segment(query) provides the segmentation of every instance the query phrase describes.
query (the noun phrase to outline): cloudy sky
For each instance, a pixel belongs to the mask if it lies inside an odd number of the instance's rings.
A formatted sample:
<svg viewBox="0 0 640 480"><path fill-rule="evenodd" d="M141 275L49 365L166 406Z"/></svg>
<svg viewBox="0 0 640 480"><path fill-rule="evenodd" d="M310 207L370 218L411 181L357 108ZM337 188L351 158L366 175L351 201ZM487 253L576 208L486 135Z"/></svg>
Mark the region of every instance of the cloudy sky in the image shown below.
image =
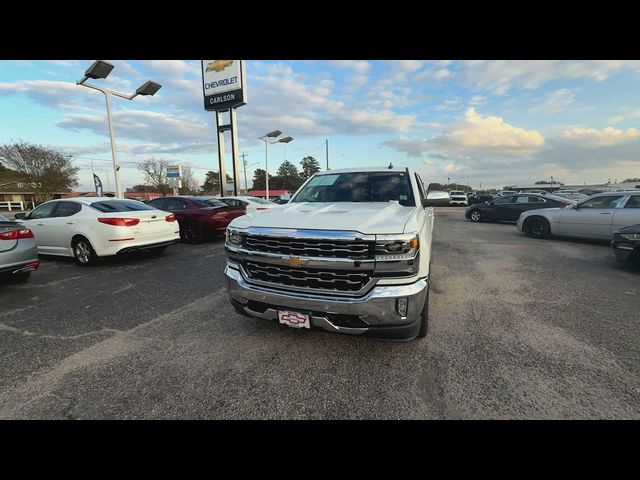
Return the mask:
<svg viewBox="0 0 640 480"><path fill-rule="evenodd" d="M270 147L269 171L273 173L285 158L297 164L304 156L312 155L325 165L324 139L328 139L330 168L392 164L416 168L426 182L445 182L447 178L479 188L498 187L514 183L530 183L551 177L569 184L597 183L640 176L640 61L267 61L247 60L248 104L238 110L240 152L247 154L249 180L255 168L264 168L264 144L256 138L276 128L295 138L286 148L281 143ZM217 170L214 114L203 110L200 60L132 61L107 60L116 65L108 79L95 81L128 94L149 78L163 85L155 97L138 97L132 102L115 98L112 106L123 188L142 182L135 164L151 156L190 166L201 181L207 169ZM54 146L73 156L80 170L80 190L92 190L91 161L96 172L113 187L110 147L103 96L98 92L74 85L93 60L50 61L0 61L0 143L19 139Z"/></svg>

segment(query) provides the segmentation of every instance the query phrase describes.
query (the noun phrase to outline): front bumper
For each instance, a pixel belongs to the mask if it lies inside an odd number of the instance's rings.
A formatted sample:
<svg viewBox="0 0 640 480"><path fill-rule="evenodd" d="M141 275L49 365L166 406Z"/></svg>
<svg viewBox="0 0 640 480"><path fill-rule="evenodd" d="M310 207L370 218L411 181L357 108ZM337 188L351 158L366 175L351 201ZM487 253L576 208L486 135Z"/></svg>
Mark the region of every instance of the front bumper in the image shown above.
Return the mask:
<svg viewBox="0 0 640 480"><path fill-rule="evenodd" d="M636 242L617 241L615 240L611 242L611 246L616 257L620 261L625 262L630 260L634 258L640 259L640 245Z"/></svg>
<svg viewBox="0 0 640 480"><path fill-rule="evenodd" d="M311 314L311 327L332 332L370 336L375 338L399 340L409 340L416 337L420 329L421 313L424 307L428 288L428 277L410 284L393 286L375 286L364 297L336 297L279 290L251 284L242 275L240 271L227 265L225 272L228 291L233 305L237 312L243 315L277 321L277 309L289 309ZM397 312L397 302L398 298L408 298L407 313L403 316Z"/></svg>
<svg viewBox="0 0 640 480"><path fill-rule="evenodd" d="M459 205L466 206L468 205L468 201L466 200L458 200L450 199L449 204L452 205Z"/></svg>

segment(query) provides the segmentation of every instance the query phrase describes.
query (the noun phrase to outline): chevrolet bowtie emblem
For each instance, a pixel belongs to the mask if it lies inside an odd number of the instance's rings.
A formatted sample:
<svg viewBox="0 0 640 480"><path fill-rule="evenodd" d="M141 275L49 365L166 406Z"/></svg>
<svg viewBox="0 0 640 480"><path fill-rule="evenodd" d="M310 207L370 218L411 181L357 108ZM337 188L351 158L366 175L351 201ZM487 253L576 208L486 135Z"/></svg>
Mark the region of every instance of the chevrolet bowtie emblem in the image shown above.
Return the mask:
<svg viewBox="0 0 640 480"><path fill-rule="evenodd" d="M297 267L301 266L309 262L306 261L308 260L304 260L299 257L291 257L289 258L284 260L284 264L285 263L290 266Z"/></svg>
<svg viewBox="0 0 640 480"><path fill-rule="evenodd" d="M223 71L224 69L233 64L233 60L215 60L214 62L208 63L206 70L206 72L214 71L219 72Z"/></svg>

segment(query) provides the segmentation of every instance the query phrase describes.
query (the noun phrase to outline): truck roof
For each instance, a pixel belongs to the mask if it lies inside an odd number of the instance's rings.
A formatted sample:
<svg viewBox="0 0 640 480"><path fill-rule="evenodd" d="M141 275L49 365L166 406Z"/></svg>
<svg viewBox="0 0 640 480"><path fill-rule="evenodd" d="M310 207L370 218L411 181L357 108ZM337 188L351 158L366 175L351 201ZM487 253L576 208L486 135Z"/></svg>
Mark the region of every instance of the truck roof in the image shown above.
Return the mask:
<svg viewBox="0 0 640 480"><path fill-rule="evenodd" d="M406 172L406 167L396 167L388 168L388 166L376 166L374 167L356 167L340 169L335 169L322 171L317 173L316 175L322 175L339 173L360 172L383 172L387 171L398 172Z"/></svg>

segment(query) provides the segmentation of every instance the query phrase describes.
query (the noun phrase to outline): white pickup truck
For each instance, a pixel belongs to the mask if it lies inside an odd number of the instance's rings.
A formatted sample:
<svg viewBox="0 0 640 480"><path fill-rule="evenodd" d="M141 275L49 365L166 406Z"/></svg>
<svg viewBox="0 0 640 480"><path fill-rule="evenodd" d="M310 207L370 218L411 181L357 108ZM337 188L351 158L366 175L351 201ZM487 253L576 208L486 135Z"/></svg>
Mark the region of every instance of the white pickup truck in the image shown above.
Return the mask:
<svg viewBox="0 0 640 480"><path fill-rule="evenodd" d="M428 326L430 265L434 213L419 175L409 169L377 168L332 170L319 173L308 179L287 204L265 212L238 217L228 226L225 245L227 260L225 274L231 302L238 313L279 322L294 328L322 329L332 332L365 335L383 339L406 340L426 336Z"/></svg>

